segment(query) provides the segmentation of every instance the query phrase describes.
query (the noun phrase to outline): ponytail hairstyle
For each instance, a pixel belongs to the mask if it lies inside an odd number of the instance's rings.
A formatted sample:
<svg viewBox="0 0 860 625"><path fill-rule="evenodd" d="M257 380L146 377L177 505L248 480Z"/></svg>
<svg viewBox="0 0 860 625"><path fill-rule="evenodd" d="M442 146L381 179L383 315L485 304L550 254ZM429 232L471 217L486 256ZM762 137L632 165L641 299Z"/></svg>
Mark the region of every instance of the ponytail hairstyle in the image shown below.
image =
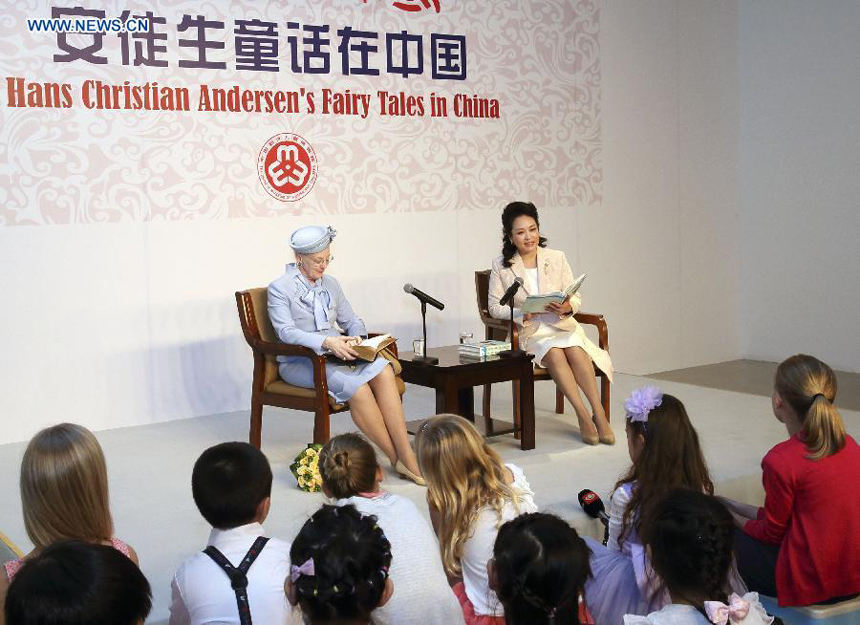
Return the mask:
<svg viewBox="0 0 860 625"><path fill-rule="evenodd" d="M662 401L648 411L646 420L627 418L628 435L643 435L644 445L638 457L624 476L616 483L615 489L627 483L634 483L630 500L624 512L619 540L619 544L623 543L632 525L638 532L653 508L669 491L675 488L683 488L713 494L714 489L700 445L698 436L681 401L674 396L660 393Z"/></svg>
<svg viewBox="0 0 860 625"><path fill-rule="evenodd" d="M519 513L519 497L506 482L504 464L499 456L469 421L457 415L443 414L431 418L423 424L416 437L417 460L428 487L427 499L430 506L439 512L440 518L438 535L444 569L450 577L459 577L462 573L460 561L465 543L472 533L472 526L482 508L488 507L501 517L505 504L511 501Z"/></svg>
<svg viewBox="0 0 860 625"><path fill-rule="evenodd" d="M537 209L533 203L516 201L508 204L503 211L502 216L503 231L502 234L502 245L503 267L510 267L513 256L517 253L517 249L511 240L512 235L513 223L519 216L527 216L533 218L539 230L540 226ZM539 236L538 246L542 247L546 246L547 240L545 237Z"/></svg>
<svg viewBox="0 0 860 625"><path fill-rule="evenodd" d="M369 622L371 612L380 604L385 588L392 557L390 544L373 515L363 516L353 505L337 506L323 505L304 525L290 548L291 576L298 604L311 623L350 621Z"/></svg>
<svg viewBox="0 0 860 625"><path fill-rule="evenodd" d="M589 562L591 551L573 528L557 516L544 513L530 513L519 516L501 526L496 539L493 552L497 596L503 605L507 625L579 625L579 602L586 580L591 574Z"/></svg>
<svg viewBox="0 0 860 625"><path fill-rule="evenodd" d="M845 427L840 414L834 405L837 389L837 380L832 370L828 365L809 355L799 354L786 359L778 366L775 377L775 390L788 404L800 419L803 426L799 436L809 452L808 459L818 460L834 454L841 450L845 443Z"/></svg>
<svg viewBox="0 0 860 625"><path fill-rule="evenodd" d="M373 447L360 435L353 433L347 433L335 437L329 440L320 451L319 468L324 487L337 499L349 498L363 492L372 492L376 483L376 476L379 467Z"/></svg>
<svg viewBox="0 0 860 625"><path fill-rule="evenodd" d="M732 561L734 530L733 520L728 510L716 497L695 490L674 489L659 501L641 530L642 543L649 552L653 568L667 587L675 604L681 600L694 606L707 618L704 608L704 601L727 601L729 590L729 574Z"/></svg>

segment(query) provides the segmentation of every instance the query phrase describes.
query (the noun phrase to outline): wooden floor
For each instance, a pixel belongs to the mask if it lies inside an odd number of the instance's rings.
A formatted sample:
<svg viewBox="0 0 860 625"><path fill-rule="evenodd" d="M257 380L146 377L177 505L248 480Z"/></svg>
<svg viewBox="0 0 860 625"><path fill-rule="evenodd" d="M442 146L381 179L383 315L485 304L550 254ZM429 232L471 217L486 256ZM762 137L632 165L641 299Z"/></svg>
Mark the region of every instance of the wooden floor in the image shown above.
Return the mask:
<svg viewBox="0 0 860 625"><path fill-rule="evenodd" d="M774 376L778 363L752 360L736 360L715 364L655 373L647 377L723 390L766 396L771 396ZM841 408L855 411L860 410L860 374L840 371L836 371L838 389L836 405Z"/></svg>

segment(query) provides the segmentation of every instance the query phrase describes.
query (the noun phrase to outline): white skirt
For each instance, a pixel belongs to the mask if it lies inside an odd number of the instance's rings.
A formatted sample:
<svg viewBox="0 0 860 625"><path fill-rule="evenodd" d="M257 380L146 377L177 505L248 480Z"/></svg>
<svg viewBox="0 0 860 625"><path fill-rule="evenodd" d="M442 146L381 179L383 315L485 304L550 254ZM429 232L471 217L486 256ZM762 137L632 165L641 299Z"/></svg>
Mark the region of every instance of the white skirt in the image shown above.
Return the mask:
<svg viewBox="0 0 860 625"><path fill-rule="evenodd" d="M580 325L573 331L562 330L551 325L537 320L532 321L539 324L537 330L526 338L523 348L529 353L535 355L534 362L543 367L543 359L550 349L557 348L579 347L583 349L597 367L606 374L611 383L613 378L613 370L610 356L608 352L600 348L589 339Z"/></svg>

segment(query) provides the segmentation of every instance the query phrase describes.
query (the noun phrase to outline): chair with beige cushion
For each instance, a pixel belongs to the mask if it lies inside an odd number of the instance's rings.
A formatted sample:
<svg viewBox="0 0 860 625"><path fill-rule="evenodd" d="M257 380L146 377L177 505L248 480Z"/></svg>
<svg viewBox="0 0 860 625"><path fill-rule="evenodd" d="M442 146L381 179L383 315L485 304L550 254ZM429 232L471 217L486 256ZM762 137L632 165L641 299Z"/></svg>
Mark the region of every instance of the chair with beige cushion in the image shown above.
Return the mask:
<svg viewBox="0 0 860 625"><path fill-rule="evenodd" d="M254 364L252 388L249 443L259 448L261 444L263 405L314 412L313 442L323 444L330 439L330 415L349 410L349 403L337 403L328 393L326 373L326 358L307 347L282 343L278 339L269 319L266 288L255 288L235 293L241 325L244 336L253 353ZM311 360L313 367L314 388L307 388L290 385L280 379L276 358L280 355L305 357ZM402 396L406 388L401 379L396 344L379 353L391 360L397 379L398 390Z"/></svg>
<svg viewBox="0 0 860 625"><path fill-rule="evenodd" d="M510 323L490 316L488 308L488 297L490 270L475 271L475 280L477 303L480 317L485 326L486 340L507 340ZM608 328L603 315L586 313L577 313L573 316L581 324L595 325L598 331L598 344L601 349L608 350ZM600 379L601 403L609 422L610 416L610 383L605 373L595 366L595 374ZM513 395L515 427L519 433L520 424L519 401L519 381L513 381ZM485 417L490 416L491 385L484 385L483 412ZM556 388L555 412L559 414L564 414L565 396ZM536 365L534 369L534 381L551 379L548 370ZM511 342L514 349L519 347L518 329L515 325Z"/></svg>

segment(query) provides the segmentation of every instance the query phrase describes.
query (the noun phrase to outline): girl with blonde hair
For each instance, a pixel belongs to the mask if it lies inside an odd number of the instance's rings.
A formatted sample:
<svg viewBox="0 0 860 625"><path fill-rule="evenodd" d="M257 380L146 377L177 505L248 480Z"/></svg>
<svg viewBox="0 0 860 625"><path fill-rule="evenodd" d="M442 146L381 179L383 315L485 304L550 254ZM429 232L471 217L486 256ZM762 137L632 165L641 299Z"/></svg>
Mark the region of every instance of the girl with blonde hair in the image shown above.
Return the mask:
<svg viewBox="0 0 860 625"><path fill-rule="evenodd" d="M782 362L776 371L771 407L776 418L785 425L789 439L773 447L762 460L765 501L761 508L725 499L739 528L735 538L735 553L741 574L751 590L777 597L780 605L794 606L837 601L860 592L860 498L850 492L860 473L860 449L854 439L847 434L840 414L835 405L837 381L831 367L811 356L800 353Z"/></svg>
<svg viewBox="0 0 860 625"><path fill-rule="evenodd" d="M69 539L112 546L138 564L137 555L129 545L113 537L113 521L110 513L106 464L102 449L92 432L80 425L63 423L42 430L33 437L27 447L21 464L20 487L25 529L35 548L23 558L7 562L0 572L0 602L4 597L9 583L23 563L56 541Z"/></svg>
<svg viewBox="0 0 860 625"><path fill-rule="evenodd" d="M512 464L505 464L469 421L455 415L439 415L429 420L423 425L416 438L418 462L428 486L427 500L434 529L439 539L443 565L462 607L467 625L504 624L504 610L495 593L490 589L487 568L499 528L504 523L524 513L537 511L533 493L521 469Z"/></svg>

